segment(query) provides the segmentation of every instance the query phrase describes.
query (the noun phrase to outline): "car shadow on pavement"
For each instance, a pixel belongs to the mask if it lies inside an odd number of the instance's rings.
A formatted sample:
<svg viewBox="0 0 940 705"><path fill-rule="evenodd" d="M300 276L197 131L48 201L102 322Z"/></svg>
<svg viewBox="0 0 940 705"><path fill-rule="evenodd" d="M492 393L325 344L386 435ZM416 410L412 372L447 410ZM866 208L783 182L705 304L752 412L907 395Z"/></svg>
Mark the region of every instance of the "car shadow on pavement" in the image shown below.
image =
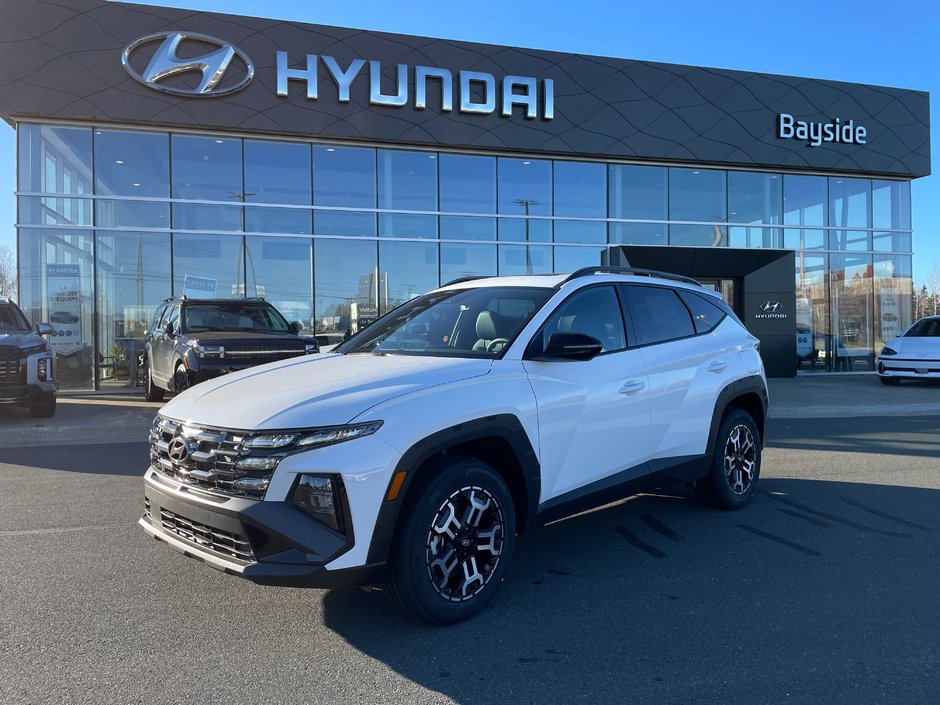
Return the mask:
<svg viewBox="0 0 940 705"><path fill-rule="evenodd" d="M7 464L27 470L47 470L106 475L143 476L149 464L149 450L145 440L129 442L125 441L103 444L73 445L46 445L39 454L31 447L0 448L0 464ZM115 456L115 447L117 443L128 448L134 462L116 461ZM121 458L127 458L127 453L122 450Z"/></svg>
<svg viewBox="0 0 940 705"><path fill-rule="evenodd" d="M461 703L569 703L573 702L740 703L818 702L823 693L837 694L847 702L928 702L940 689L937 665L940 623L935 604L940 553L940 491L883 485L772 478L762 480L759 493L747 507L734 513L700 507L686 487L641 497L562 521L520 538L507 579L489 607L470 621L448 627L433 627L398 614L378 592L330 591L324 597L324 624L353 646L436 695Z"/></svg>
<svg viewBox="0 0 940 705"><path fill-rule="evenodd" d="M825 451L902 455L940 458L940 415L926 416L893 416L887 414L878 423L877 429L865 432L859 430L863 425L857 418L799 419L775 419L770 421L767 447L774 449L794 450L799 449Z"/></svg>

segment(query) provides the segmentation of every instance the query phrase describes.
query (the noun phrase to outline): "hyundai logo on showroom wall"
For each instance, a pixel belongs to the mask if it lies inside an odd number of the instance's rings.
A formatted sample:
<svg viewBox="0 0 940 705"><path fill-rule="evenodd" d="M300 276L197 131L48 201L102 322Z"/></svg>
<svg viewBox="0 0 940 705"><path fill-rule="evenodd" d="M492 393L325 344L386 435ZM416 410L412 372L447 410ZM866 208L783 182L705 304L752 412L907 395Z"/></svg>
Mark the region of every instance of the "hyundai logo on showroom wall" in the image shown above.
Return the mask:
<svg viewBox="0 0 940 705"><path fill-rule="evenodd" d="M121 59L125 69L137 81L156 90L187 97L213 97L231 94L246 87L254 77L254 65L246 53L229 43L211 36L181 31L150 34L128 44L123 51ZM535 77L511 75L503 76L499 82L500 93L497 97L497 77L487 72L462 70L456 73L457 110L462 113L487 115L497 112L504 117L511 117L516 106L524 108L524 118L550 120L554 118L554 83L551 78L538 81ZM412 69L406 64L396 64L395 93L383 93L381 82L382 62L371 60L369 64L370 104L387 107L402 107L410 104L419 111L428 107L427 94L429 81L440 81L441 112L451 112L454 108L455 78L449 69L418 65ZM276 51L276 96L288 98L290 81L303 84L308 100L317 101L319 92L318 69L321 63L337 87L339 102L349 103L351 84L361 73L367 61L360 58L353 59L344 69L332 55L307 54L305 68L290 68L287 51ZM217 47L214 51L198 56L180 56L180 44L187 42ZM198 71L203 76L195 87L167 83L166 79ZM143 59L135 61L134 57L140 48L163 40L143 69ZM239 58L242 72L236 81L223 84L235 58ZM409 79L412 75L415 95L411 99Z"/></svg>
<svg viewBox="0 0 940 705"><path fill-rule="evenodd" d="M755 318L760 319L783 319L787 318L787 314L782 311L782 305L779 301L773 300L769 300L759 304L760 313L755 314Z"/></svg>
<svg viewBox="0 0 940 705"><path fill-rule="evenodd" d="M140 37L126 46L121 55L122 64L132 78L149 87L159 91L187 97L215 97L234 93L244 88L253 80L254 66L247 54L228 42L206 35L187 32L161 32ZM179 57L179 45L186 40L216 47L214 51L199 56ZM132 62L132 58L142 47L162 41L141 73ZM200 71L202 77L196 86L191 88L178 85L169 85L164 81L180 74ZM221 86L225 74L235 73L231 63L237 58L241 71L237 81Z"/></svg>

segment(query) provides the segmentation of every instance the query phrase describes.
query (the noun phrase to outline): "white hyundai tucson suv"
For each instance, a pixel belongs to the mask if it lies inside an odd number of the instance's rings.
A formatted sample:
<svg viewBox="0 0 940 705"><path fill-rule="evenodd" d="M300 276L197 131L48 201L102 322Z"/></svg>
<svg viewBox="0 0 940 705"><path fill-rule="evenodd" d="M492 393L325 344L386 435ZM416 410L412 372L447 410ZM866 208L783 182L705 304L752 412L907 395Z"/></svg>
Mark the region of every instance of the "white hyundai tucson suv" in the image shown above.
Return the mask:
<svg viewBox="0 0 940 705"><path fill-rule="evenodd" d="M215 568L263 584L319 587L378 586L398 608L434 623L454 623L477 613L489 600L508 571L516 536L538 525L672 481L693 483L701 499L729 510L746 504L759 477L769 395L757 343L720 297L691 279L643 270L591 267L566 275L461 279L397 307L328 354L274 362L206 382L183 392L162 408L151 430L142 527L155 538Z"/></svg>

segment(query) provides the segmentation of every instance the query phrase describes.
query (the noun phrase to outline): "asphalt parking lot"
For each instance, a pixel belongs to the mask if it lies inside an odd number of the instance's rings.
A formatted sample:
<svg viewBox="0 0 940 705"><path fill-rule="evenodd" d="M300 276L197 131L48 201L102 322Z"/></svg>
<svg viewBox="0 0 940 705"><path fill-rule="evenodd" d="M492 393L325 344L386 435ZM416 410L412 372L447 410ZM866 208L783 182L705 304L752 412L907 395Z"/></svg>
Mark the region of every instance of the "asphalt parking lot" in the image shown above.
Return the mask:
<svg viewBox="0 0 940 705"><path fill-rule="evenodd" d="M147 446L140 439L155 408L117 397L66 399L46 426L11 409L0 414L0 653L0 703L507 703L937 703L940 688L940 386L911 384L887 389L870 376L773 381L774 418L757 497L739 513L703 509L685 487L672 487L550 525L519 540L509 578L489 610L467 623L441 629L410 621L389 608L379 593L266 588L218 573L151 540L138 527Z"/></svg>

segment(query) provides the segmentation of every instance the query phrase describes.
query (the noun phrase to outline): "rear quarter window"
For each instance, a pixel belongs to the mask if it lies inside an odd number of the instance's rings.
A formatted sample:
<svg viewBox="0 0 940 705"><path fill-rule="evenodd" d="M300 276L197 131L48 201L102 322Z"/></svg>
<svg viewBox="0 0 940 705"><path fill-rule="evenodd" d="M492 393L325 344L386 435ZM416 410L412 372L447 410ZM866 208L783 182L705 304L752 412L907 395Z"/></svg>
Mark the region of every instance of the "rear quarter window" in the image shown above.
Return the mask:
<svg viewBox="0 0 940 705"><path fill-rule="evenodd" d="M717 298L714 303L709 297L700 295L689 291L682 290L678 292L682 300L691 312L696 333L700 334L708 332L715 328L727 314L717 303Z"/></svg>

